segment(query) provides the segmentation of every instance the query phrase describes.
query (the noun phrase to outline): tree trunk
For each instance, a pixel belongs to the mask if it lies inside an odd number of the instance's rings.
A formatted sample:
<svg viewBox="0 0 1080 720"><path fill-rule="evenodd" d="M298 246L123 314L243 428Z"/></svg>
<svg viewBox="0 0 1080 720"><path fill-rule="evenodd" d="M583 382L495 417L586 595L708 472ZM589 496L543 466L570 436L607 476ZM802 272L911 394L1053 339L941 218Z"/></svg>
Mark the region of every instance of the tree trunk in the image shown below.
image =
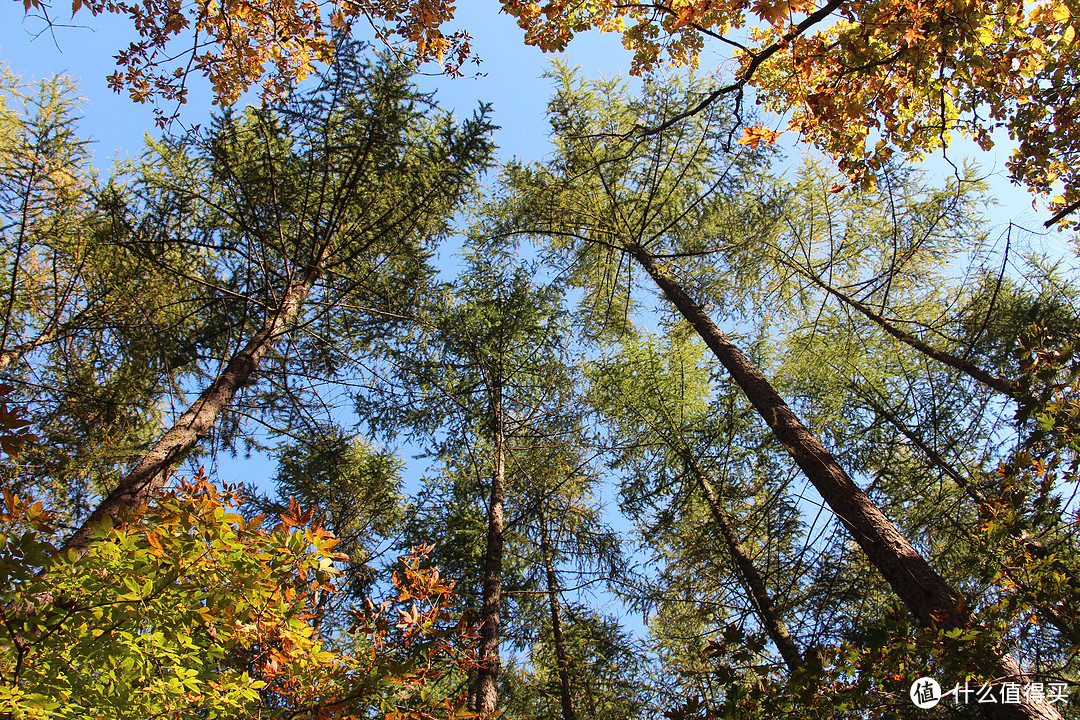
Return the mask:
<svg viewBox="0 0 1080 720"><path fill-rule="evenodd" d="M932 464L951 478L957 486L967 494L986 517L998 518L999 514L984 494L938 453L896 416L866 394L859 393L860 397L881 417L885 419L929 459ZM1074 623L1052 607L1033 604L1047 621L1055 627L1067 638L1072 638L1075 632ZM1038 559L1045 559L1051 555L1050 550L1040 542L1023 537L1017 537L1017 533L1010 530L1010 534L1025 552ZM1053 570L1063 575L1072 588L1080 590L1080 580L1074 571L1056 558L1050 563ZM1006 567L1001 571L1021 588L1026 586L1025 581Z"/></svg>
<svg viewBox="0 0 1080 720"><path fill-rule="evenodd" d="M720 504L710 480L692 457L686 459L702 490L714 519L723 536L751 602L762 626L779 651L789 670L793 672L803 666L803 659L794 640L780 616L766 588L762 578L740 542Z"/></svg>
<svg viewBox="0 0 1080 720"><path fill-rule="evenodd" d="M239 388L250 380L260 361L278 337L296 317L314 281L314 272L309 272L305 281L291 286L276 307L265 319L262 326L241 349L236 352L216 380L200 394L198 398L89 516L82 525L64 544L63 550L72 549L83 555L90 545L93 530L106 516L117 522L121 508L148 504L156 498L165 484L174 465L183 458L214 425L221 412L230 404Z"/></svg>
<svg viewBox="0 0 1080 720"><path fill-rule="evenodd" d="M467 690L467 695L466 708L471 711L475 711L477 694L478 680L478 672L477 665L473 664L467 668L465 683ZM464 608L465 615L471 623L476 616L475 609L471 598L466 600Z"/></svg>
<svg viewBox="0 0 1080 720"><path fill-rule="evenodd" d="M559 596L559 589L552 556L545 514L541 505L539 514L541 551L545 567L546 579L557 665L557 670L560 681L561 704L563 720L576 720L572 698L569 674L569 663L562 626Z"/></svg>
<svg viewBox="0 0 1080 720"><path fill-rule="evenodd" d="M624 248L644 269L721 362L778 439L788 450L796 463L902 601L922 624L950 629L970 626L971 619L958 596L861 489L857 487L836 460L794 414L760 371L712 321L706 312L687 295L677 278L659 264L653 256L635 243L626 243ZM1061 720L1061 716L1050 703L1023 698L1019 705L987 704L984 711L995 720L1018 719ZM1025 678L1016 661L1009 654L988 658L988 667L998 679L1022 682Z"/></svg>
<svg viewBox="0 0 1080 720"><path fill-rule="evenodd" d="M2 370L15 361L21 358L28 353L36 349L52 342L58 337L60 328L55 325L43 331L33 339L25 341L8 350L0 352L0 370Z"/></svg>
<svg viewBox="0 0 1080 720"><path fill-rule="evenodd" d="M496 379L491 388L491 426L494 445L494 463L488 513L488 532L484 567L483 592L479 633L480 637L478 650L479 664L477 675L476 702L475 710L483 719L494 715L497 702L497 680L500 668L499 640L500 636L501 583L504 532L505 458L505 419L503 415L501 385Z"/></svg>

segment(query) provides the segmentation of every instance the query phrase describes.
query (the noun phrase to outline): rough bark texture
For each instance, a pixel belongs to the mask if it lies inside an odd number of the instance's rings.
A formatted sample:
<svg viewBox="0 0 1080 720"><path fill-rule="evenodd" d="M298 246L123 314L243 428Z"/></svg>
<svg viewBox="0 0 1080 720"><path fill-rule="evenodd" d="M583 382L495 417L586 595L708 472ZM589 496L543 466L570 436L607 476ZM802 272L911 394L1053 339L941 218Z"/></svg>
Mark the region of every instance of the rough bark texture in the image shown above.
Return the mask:
<svg viewBox="0 0 1080 720"><path fill-rule="evenodd" d="M788 450L796 463L902 601L921 623L948 629L971 626L972 622L957 594L915 549L906 538L854 483L835 459L789 408L761 372L712 321L706 312L688 296L676 277L659 264L653 256L636 244L627 243L624 248L644 269L721 362L778 439ZM994 720L1030 719L1061 720L1061 716L1051 704L1025 699L1018 705L988 704L982 708ZM1014 658L1005 654L987 660L997 679L1023 682L1025 678Z"/></svg>
<svg viewBox="0 0 1080 720"><path fill-rule="evenodd" d="M862 395L863 400L881 417L885 419L929 459L932 464L951 478L976 504L984 515L997 518L998 513L983 493L932 448L918 435L903 423L896 416L870 397ZM1074 622L1053 608L1042 605L1034 605L1045 619L1069 639L1074 635ZM1040 542L1024 538L1016 539L1026 552L1036 559L1045 559L1051 555L1050 550ZM1053 569L1064 576L1071 587L1080 590L1080 580L1074 571L1056 558L1050 563ZM1003 572L1020 587L1025 585L1023 578L1019 577L1007 568L1002 568Z"/></svg>
<svg viewBox="0 0 1080 720"><path fill-rule="evenodd" d="M559 587L553 561L546 517L541 507L539 513L541 552L545 566L546 580L558 672L560 683L560 697L563 720L577 720L573 704L569 674L569 661L563 633L559 597Z"/></svg>
<svg viewBox="0 0 1080 720"><path fill-rule="evenodd" d="M479 663L477 678L475 711L484 718L494 715L497 703L497 680L500 668L499 640L500 636L501 584L504 532L505 462L505 427L500 384L495 382L491 389L491 422L494 445L494 463L488 513L488 531L484 566L483 591L479 632L480 637L478 651Z"/></svg>
<svg viewBox="0 0 1080 720"><path fill-rule="evenodd" d="M278 337L295 318L312 285L311 278L304 282L292 286L249 341L231 357L225 368L212 384L208 386L174 424L98 506L64 545L63 549L85 553L90 543L93 530L106 516L116 522L121 508L148 504L154 500L164 486L174 465L184 457L213 426L221 412L229 405L239 388L249 381L263 357Z"/></svg>
<svg viewBox="0 0 1080 720"><path fill-rule="evenodd" d="M755 609L762 627L776 646L787 666L793 672L803 666L803 659L794 640L776 609L774 604L757 569L741 544L720 504L711 482L694 460L689 459L690 467L701 487L714 520L719 528L745 587L750 600Z"/></svg>

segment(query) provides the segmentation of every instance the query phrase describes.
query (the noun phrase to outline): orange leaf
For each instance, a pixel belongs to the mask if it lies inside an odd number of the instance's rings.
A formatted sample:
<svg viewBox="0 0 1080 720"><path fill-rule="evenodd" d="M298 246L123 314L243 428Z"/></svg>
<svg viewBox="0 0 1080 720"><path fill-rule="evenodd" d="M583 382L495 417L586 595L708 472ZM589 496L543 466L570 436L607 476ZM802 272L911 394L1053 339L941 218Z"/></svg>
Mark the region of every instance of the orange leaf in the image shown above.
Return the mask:
<svg viewBox="0 0 1080 720"><path fill-rule="evenodd" d="M781 133L780 131L774 131L759 124L749 127L744 127L744 134L736 142L740 144L746 145L753 149L757 148L759 144L773 144Z"/></svg>

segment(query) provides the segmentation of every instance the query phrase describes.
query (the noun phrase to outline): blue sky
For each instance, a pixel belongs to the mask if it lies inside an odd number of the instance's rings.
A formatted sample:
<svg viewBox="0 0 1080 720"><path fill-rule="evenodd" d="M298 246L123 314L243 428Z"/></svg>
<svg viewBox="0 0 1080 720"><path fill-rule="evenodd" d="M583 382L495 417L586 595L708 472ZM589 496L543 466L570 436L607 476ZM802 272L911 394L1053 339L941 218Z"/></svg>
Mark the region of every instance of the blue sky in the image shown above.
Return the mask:
<svg viewBox="0 0 1080 720"><path fill-rule="evenodd" d="M138 105L109 89L104 78L114 70L113 55L135 37L126 19L109 16L92 17L84 11L61 21L69 25L43 32L44 22L23 16L22 2L0 3L0 59L26 80L62 73L80 79L80 89L86 100L81 132L95 139L95 163L104 170L115 153L138 153L145 131L156 135L151 107ZM418 79L422 87L437 89L441 105L469 115L481 100L494 103L495 120L501 127L497 137L503 156L539 157L546 151L547 125L544 112L551 84L542 77L554 56L524 45L522 32L508 15L497 13L497 3L470 3L459 10L460 26L470 29L481 65L467 65L464 71L481 74L459 78L425 77ZM591 33L576 40L562 59L573 65L581 65L588 74L614 75L629 65L629 56L615 37ZM192 97L180 113L183 126L207 122L211 97L205 80L200 77L191 85Z"/></svg>
<svg viewBox="0 0 1080 720"><path fill-rule="evenodd" d="M12 70L29 80L65 73L79 79L81 92L86 99L80 133L94 140L95 166L107 173L113 156L139 153L145 133L158 134L151 107L138 105L108 89L105 78L114 68L112 56L134 38L129 25L120 18L80 16L75 19L86 26L56 28L53 34L39 34L42 22L23 18L22 4L9 1L0 5L0 62L9 62ZM453 79L435 76L418 78L421 87L437 90L441 105L467 116L482 102L492 102L501 158L540 159L548 150L549 127L544 113L553 82L542 77L555 57L523 44L521 31L510 17L496 13L497 3L482 4L473 2L461 9L460 22L474 35L474 49L483 62L471 67L480 75ZM629 65L629 57L616 36L600 36L594 33L579 38L559 59L571 65L580 65L587 75L613 77ZM254 482L269 491L275 463L264 454L234 458L225 453L199 459L224 482ZM183 126L206 123L210 116L210 94L204 80L192 86L191 100L181 111L180 121ZM417 490L420 475L431 471L424 460L410 461L404 477L409 490ZM406 446L398 450L408 462L417 449ZM622 615L622 609L608 597L608 610ZM615 521L614 497L606 497ZM444 262L449 275L453 274L452 262Z"/></svg>
<svg viewBox="0 0 1080 720"><path fill-rule="evenodd" d="M22 3L8 1L0 4L0 63L6 62L25 82L63 73L79 80L80 92L85 98L79 130L82 136L92 138L95 166L107 173L114 157L139 154L146 134L157 135L152 108L110 91L104 78L115 69L113 55L135 37L127 19L110 16L92 17L85 11L49 32L42 21L24 17ZM480 102L492 102L501 157L541 158L547 150L548 125L544 113L552 81L542 78L554 57L522 43L522 32L510 17L497 13L494 1L486 9L476 2L463 9L458 20L474 35L474 48L483 62L465 68L474 75L453 79L435 75L417 78L423 88L437 90L439 102L462 116L470 115ZM628 56L616 37L583 36L562 59L570 63L583 65L589 73L617 74L620 68L628 65ZM172 131L207 122L213 110L208 83L201 77L191 84L191 96ZM235 473L241 480L271 474L272 468L260 458L242 462L242 467L223 457L218 459L223 476ZM453 262L443 262L449 278L454 274Z"/></svg>
<svg viewBox="0 0 1080 720"><path fill-rule="evenodd" d="M94 139L95 164L106 172L113 156L139 153L145 133L157 134L151 107L138 105L108 89L104 78L114 69L112 56L135 37L126 19L79 14L70 25L44 32L41 21L25 20L21 2L0 2L0 63L5 62L26 80L64 73L80 80L85 118L80 127L83 135ZM429 77L419 80L423 87L437 89L441 104L466 116L482 101L493 103L494 121L502 127L497 134L502 158L540 159L548 150L548 126L544 113L552 82L542 77L554 57L522 43L522 32L510 17L497 13L498 2L472 2L462 3L459 21L474 35L474 47L483 62L476 70L482 75L462 78ZM1008 142L1002 142L996 152L979 156L1001 206L991 212L999 234L1011 219L1037 232L1049 214L1032 211L1027 192L1008 183L1004 176ZM629 56L614 36L602 37L594 33L577 38L560 59L571 65L580 65L587 76L614 76L629 66ZM273 465L264 456L241 461L219 456L216 461L224 480L237 482L270 477ZM210 115L210 96L204 80L193 85L190 103L182 109L180 121L183 126L206 123ZM948 155L959 165L960 157L977 153L973 145L962 143ZM928 161L925 168L940 175L952 170L939 156ZM706 54L702 64L721 60ZM788 133L783 142L790 149L792 139ZM781 126L783 122L774 118L768 125ZM800 151L791 153L797 163Z"/></svg>
<svg viewBox="0 0 1080 720"><path fill-rule="evenodd" d="M63 72L80 79L80 88L86 100L82 132L95 140L95 164L105 170L116 153L136 154L142 146L145 131L156 135L151 107L138 105L108 89L104 78L114 69L113 55L135 37L127 19L110 16L93 17L84 11L72 19L62 11L55 13L65 25L48 31L40 20L25 19L21 2L0 3L0 62L6 62L26 80ZM481 76L452 79L441 77L419 78L423 87L437 89L441 105L469 115L480 101L493 102L495 122L501 126L497 136L503 158L539 159L546 153L548 128L543 114L552 83L542 77L554 56L523 44L523 34L512 18L499 12L496 0L482 3L473 0L460 6L456 26L467 28L474 37L474 49L483 62L475 69ZM975 156L988 175L1001 207L991 213L999 224L1012 220L1036 231L1049 214L1032 210L1028 192L1009 183L1005 177L1005 162L1012 144L1004 136L991 154L982 152L970 142L959 141L948 155L959 166L961 158ZM592 77L618 75L629 66L629 57L616 36L592 32L577 37L559 58ZM174 129L207 122L211 110L208 84L201 77L191 84L191 97ZM927 169L939 175L951 172L951 168L939 155L925 162ZM703 67L720 67L725 58L706 47L701 59ZM765 118L766 123L782 130L783 120ZM791 149L795 138L787 132L781 141ZM791 154L796 157L804 151L800 147Z"/></svg>
<svg viewBox="0 0 1080 720"><path fill-rule="evenodd" d="M145 133L157 134L152 109L109 91L104 77L114 70L113 55L135 37L127 19L110 16L93 17L84 11L72 20L57 12L61 26L48 30L40 20L24 17L22 2L0 2L0 62L6 62L27 80L64 72L78 79L85 100L81 133L94 140L95 165L106 172L113 156L139 153ZM522 32L511 18L498 12L495 0L484 3L474 1L461 4L457 25L468 28L474 37L474 49L483 62L475 69L481 74L454 79L437 76L419 78L423 87L437 89L440 103L463 115L470 114L481 100L493 103L494 120L501 128L496 135L504 159L515 156L530 160L541 159L548 150L548 126L544 113L552 82L542 77L554 57L522 43ZM1011 185L1003 175L1009 145L1005 137L993 153L977 153L1001 207L988 210L995 226L990 235L1002 237L1010 219L1037 233L1048 213L1033 211L1026 191ZM560 59L592 77L617 75L629 65L629 56L615 36L590 33L577 37ZM181 110L180 123L174 129L208 122L211 108L207 82L199 77L192 87L191 101ZM940 155L925 162L925 168L941 177L953 171ZM961 143L948 154L958 166L963 156L977 154L974 145ZM796 165L803 150L795 148L791 132L781 139ZM708 51L702 55L702 64L719 65L724 59ZM1048 236L1044 243L1060 251L1061 245ZM765 118L767 124L782 128L783 120Z"/></svg>
<svg viewBox="0 0 1080 720"><path fill-rule="evenodd" d="M95 165L107 172L113 156L139 153L145 133L158 134L151 107L136 104L108 88L104 77L114 70L113 55L135 37L127 19L110 16L93 17L84 11L72 19L55 12L63 26L47 29L41 21L24 17L22 2L0 3L0 62L6 62L26 80L64 73L79 79L84 98L81 134L94 140ZM553 83L542 77L555 57L523 44L521 31L510 16L498 13L496 0L484 3L473 0L459 8L458 26L468 28L474 37L474 49L482 61L476 75L453 79L437 76L419 78L420 85L437 90L441 104L463 115L471 114L481 100L493 103L494 121L501 127L497 134L501 158L541 159L548 151L548 126L544 112ZM1010 219L1038 233L1048 214L1032 210L1027 192L1008 183L1004 176L1008 145L1005 137L993 153L977 154L1001 206L988 211L995 226L990 235L1002 237ZM629 56L615 36L590 33L577 37L560 59L592 77L617 75L629 65ZM191 86L192 94L174 130L208 121L212 107L207 83L200 77ZM941 177L953 170L940 156L926 161L925 168ZM974 145L961 143L948 156L959 166L961 157L978 152ZM795 147L791 132L781 138L795 165L803 151ZM719 65L724 59L708 51L702 55L702 64ZM447 275L453 274L453 261L444 254ZM782 119L764 119L774 127L782 127ZM1047 237L1049 247L1062 248Z"/></svg>

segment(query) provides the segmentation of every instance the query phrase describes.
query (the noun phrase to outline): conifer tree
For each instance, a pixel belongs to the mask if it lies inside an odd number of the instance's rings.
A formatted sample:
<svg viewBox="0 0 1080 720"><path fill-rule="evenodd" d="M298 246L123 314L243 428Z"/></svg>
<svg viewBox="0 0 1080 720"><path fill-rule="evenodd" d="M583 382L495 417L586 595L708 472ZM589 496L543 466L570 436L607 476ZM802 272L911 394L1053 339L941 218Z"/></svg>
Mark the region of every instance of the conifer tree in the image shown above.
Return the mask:
<svg viewBox="0 0 1080 720"><path fill-rule="evenodd" d="M587 289L589 300L627 296L620 286L630 281L633 265L651 280L678 314L698 334L867 557L920 624L950 632L976 628L977 622L959 595L850 476L783 399L758 366L716 324L708 309L708 302L723 303L733 295L723 290L738 281L740 255L754 257L753 248L770 229L769 203L747 199L753 156L723 153L723 137L731 132L729 122L717 112L704 112L641 141L613 131L625 117L647 118L650 125L659 126L679 102L676 88L646 84L641 98L630 98L610 83L594 90L577 84L565 70L559 78L560 88L551 106L558 153L547 166L524 168L513 177L521 203L517 232L550 238L554 249L570 261L576 280ZM1027 679L1017 660L1000 647L991 647L971 660L988 677ZM985 709L995 718L1061 718L1056 709L1044 699L1028 698L1015 705L999 703ZM718 270L721 260L734 277Z"/></svg>
<svg viewBox="0 0 1080 720"><path fill-rule="evenodd" d="M314 333L324 323L347 328L348 355L410 312L414 293L430 276L428 255L489 158L488 124L482 112L460 126L409 85L407 69L342 56L312 91L296 91L279 106L224 114L205 137L171 139L156 145L113 220L134 252L184 277L188 271L183 259L187 253L212 258L215 276L206 282L210 305L228 307L223 337L216 339L224 353L202 365L204 389L66 542L66 549L85 550L93 527L105 516L115 516L121 507L147 503L163 486L171 469L210 433L243 388L274 373L261 372L268 363L287 368L290 361L324 359L339 349Z"/></svg>
<svg viewBox="0 0 1080 720"><path fill-rule="evenodd" d="M404 431L434 451L448 467L453 492L482 488L485 513L483 540L478 547L481 572L476 602L479 607L479 666L475 677L473 710L486 718L497 710L502 628L505 623L504 568L508 538L507 509L525 480L516 469L518 447L531 443L541 424L558 425L553 416L564 412L562 394L568 385L562 384L558 290L534 285L524 267L514 267L500 248L494 245L472 251L461 279L427 304L415 336L385 351L396 367L380 398L361 408L382 430Z"/></svg>

